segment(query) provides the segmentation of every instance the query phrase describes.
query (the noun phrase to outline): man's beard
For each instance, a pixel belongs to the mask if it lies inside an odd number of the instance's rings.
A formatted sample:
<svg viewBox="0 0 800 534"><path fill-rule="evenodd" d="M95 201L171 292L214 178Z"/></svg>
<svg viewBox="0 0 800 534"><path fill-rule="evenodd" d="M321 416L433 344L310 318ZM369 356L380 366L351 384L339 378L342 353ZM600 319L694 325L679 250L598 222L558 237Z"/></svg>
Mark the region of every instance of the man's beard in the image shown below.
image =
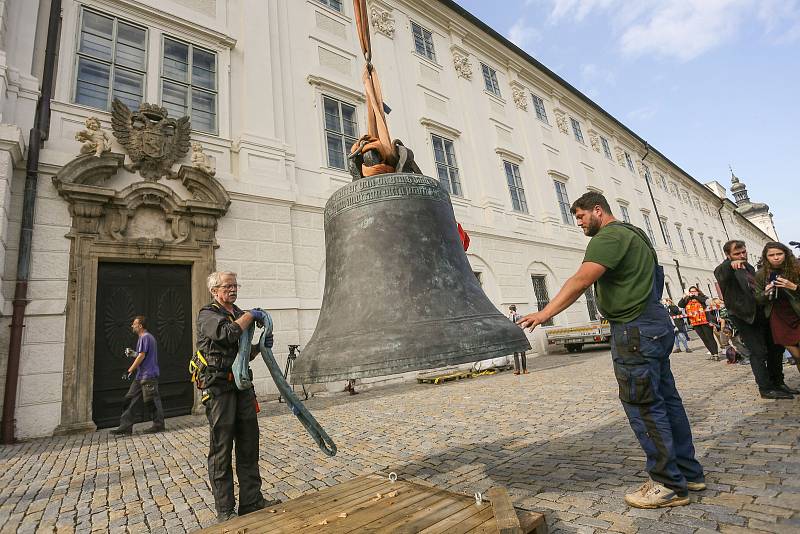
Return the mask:
<svg viewBox="0 0 800 534"><path fill-rule="evenodd" d="M592 215L589 220L589 224L584 228L584 232L586 236L592 237L596 235L599 231L601 227L600 219Z"/></svg>

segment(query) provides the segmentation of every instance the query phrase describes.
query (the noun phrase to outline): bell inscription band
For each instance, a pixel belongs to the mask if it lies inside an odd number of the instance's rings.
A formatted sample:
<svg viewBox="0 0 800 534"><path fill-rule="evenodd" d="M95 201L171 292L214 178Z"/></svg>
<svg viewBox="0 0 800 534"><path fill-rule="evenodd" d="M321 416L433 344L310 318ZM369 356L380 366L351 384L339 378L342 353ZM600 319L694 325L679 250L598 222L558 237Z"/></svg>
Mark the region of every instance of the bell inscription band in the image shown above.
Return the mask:
<svg viewBox="0 0 800 534"><path fill-rule="evenodd" d="M324 294L316 330L293 369L291 382L297 384L372 377L488 359L531 349L523 331L499 312L484 294L463 250L448 193L437 180L419 174L397 173L364 178L338 189L325 207L326 271Z"/></svg>

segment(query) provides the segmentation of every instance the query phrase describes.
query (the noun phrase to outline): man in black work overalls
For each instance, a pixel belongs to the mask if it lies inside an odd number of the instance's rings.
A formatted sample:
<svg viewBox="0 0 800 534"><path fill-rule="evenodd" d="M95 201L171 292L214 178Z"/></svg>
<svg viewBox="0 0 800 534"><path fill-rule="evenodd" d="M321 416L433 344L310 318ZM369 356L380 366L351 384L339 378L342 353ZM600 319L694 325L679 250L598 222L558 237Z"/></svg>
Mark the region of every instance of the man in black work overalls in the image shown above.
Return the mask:
<svg viewBox="0 0 800 534"><path fill-rule="evenodd" d="M213 272L207 279L207 285L214 301L200 309L197 321L197 348L207 362L201 381L203 399L210 428L210 438L208 460L209 477L219 522L235 517L235 505L232 464L232 453L235 442L237 476L240 486L238 515L243 515L263 508L268 505L261 493L261 480L258 463L259 455L259 429L257 419L258 407L254 389L238 390L233 378L232 366L239 350L239 341L243 330L249 328L253 321L264 322L264 312L257 309L246 312L235 306L239 285L234 272ZM268 337L266 345L272 347L272 336ZM251 359L258 353L252 350Z"/></svg>

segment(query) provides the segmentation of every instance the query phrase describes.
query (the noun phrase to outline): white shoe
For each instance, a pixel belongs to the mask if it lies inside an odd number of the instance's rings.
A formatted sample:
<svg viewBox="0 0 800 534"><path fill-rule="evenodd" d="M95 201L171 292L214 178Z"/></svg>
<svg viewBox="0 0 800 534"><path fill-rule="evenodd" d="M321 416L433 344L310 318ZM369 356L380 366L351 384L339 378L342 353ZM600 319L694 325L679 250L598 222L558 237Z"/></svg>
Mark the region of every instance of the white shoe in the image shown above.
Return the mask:
<svg viewBox="0 0 800 534"><path fill-rule="evenodd" d="M635 491L625 495L625 502L634 508L652 509L656 508L682 506L690 503L688 495L683 497L678 496L674 491L667 488L661 484L651 480L649 480Z"/></svg>
<svg viewBox="0 0 800 534"><path fill-rule="evenodd" d="M709 351L706 351L707 356L708 355L712 355L713 354Z"/></svg>

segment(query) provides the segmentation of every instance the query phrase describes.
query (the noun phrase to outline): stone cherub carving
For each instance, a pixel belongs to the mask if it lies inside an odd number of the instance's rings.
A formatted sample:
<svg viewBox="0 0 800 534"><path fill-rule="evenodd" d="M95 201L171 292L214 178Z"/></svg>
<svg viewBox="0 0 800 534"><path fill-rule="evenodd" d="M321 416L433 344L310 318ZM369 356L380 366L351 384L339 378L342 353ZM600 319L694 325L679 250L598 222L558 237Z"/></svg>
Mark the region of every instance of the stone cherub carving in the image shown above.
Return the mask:
<svg viewBox="0 0 800 534"><path fill-rule="evenodd" d="M80 154L90 154L94 153L94 157L100 157L103 153L111 150L111 146L110 139L107 133L102 129L99 121L96 117L90 116L85 119L85 125L86 129L80 131L75 134L75 140L83 143L80 149Z"/></svg>
<svg viewBox="0 0 800 534"><path fill-rule="evenodd" d="M215 175L215 170L209 157L203 151L202 145L198 142L191 142L191 148L192 152L191 157L191 163L193 167L211 176Z"/></svg>

